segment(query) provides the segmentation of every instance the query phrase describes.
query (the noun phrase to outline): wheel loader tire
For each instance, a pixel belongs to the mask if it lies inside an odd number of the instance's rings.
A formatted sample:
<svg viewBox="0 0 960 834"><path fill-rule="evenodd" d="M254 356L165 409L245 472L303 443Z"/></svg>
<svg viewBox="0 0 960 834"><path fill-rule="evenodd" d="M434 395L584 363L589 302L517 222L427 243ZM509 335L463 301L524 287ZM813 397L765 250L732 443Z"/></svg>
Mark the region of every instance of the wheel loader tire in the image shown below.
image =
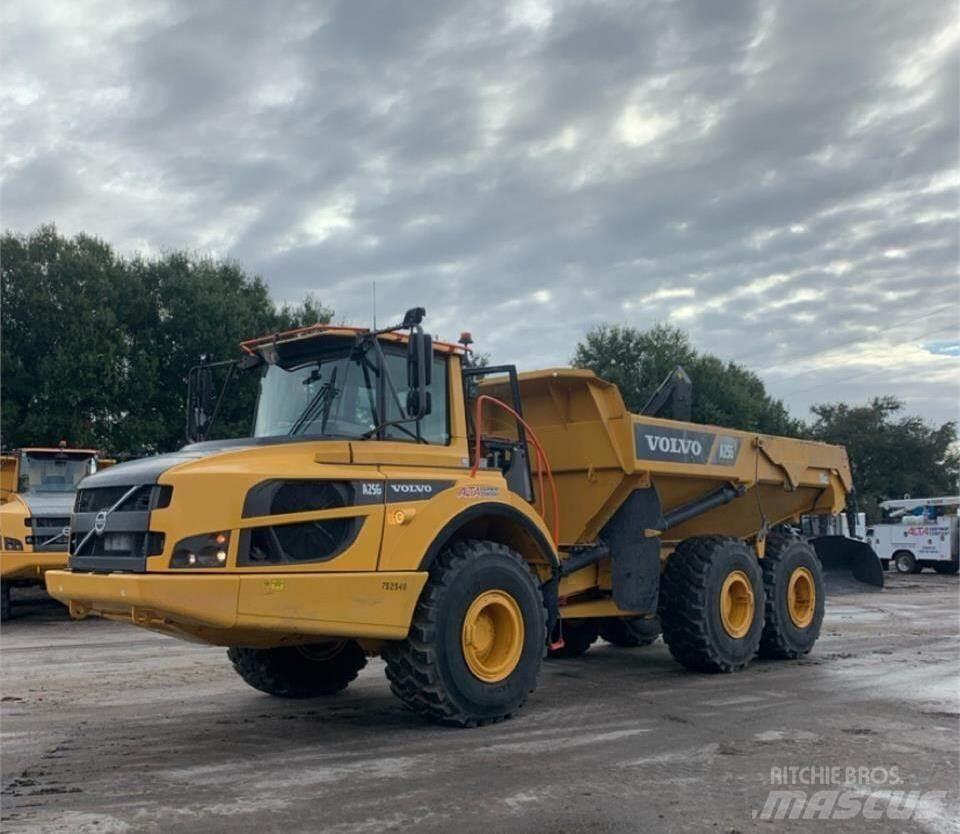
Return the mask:
<svg viewBox="0 0 960 834"><path fill-rule="evenodd" d="M602 619L600 627L600 636L609 643L617 647L628 648L642 647L654 643L661 634L661 626L658 618L616 618L612 617Z"/></svg>
<svg viewBox="0 0 960 834"><path fill-rule="evenodd" d="M431 722L471 728L507 719L520 709L536 685L547 645L546 614L538 582L520 555L502 544L474 539L455 542L440 554L417 605L407 639L386 644L381 652L393 693L410 709Z"/></svg>
<svg viewBox="0 0 960 834"><path fill-rule="evenodd" d="M0 581L0 621L6 621L10 618L11 598L10 584L5 581Z"/></svg>
<svg viewBox="0 0 960 834"><path fill-rule="evenodd" d="M922 569L915 557L911 552L905 550L901 550L894 553L893 558L895 568L897 573L906 574L912 574L919 573Z"/></svg>
<svg viewBox="0 0 960 834"><path fill-rule="evenodd" d="M231 648L227 652L235 670L247 684L260 691L277 697L298 699L333 695L345 689L356 677L367 662L363 649L352 639L300 646L289 646L269 649Z"/></svg>
<svg viewBox="0 0 960 834"><path fill-rule="evenodd" d="M938 574L949 575L956 575L960 570L960 562L939 562L934 565L935 570Z"/></svg>
<svg viewBox="0 0 960 834"><path fill-rule="evenodd" d="M562 621L562 633L564 644L562 648L548 650L548 658L573 658L581 656L586 653L599 636L598 620L594 619L571 619Z"/></svg>
<svg viewBox="0 0 960 834"><path fill-rule="evenodd" d="M773 659L794 659L809 653L820 634L825 604L825 590L822 567L812 546L802 539L772 533L767 538L764 557L761 562L765 596L765 620L759 647L759 657Z"/></svg>
<svg viewBox="0 0 960 834"><path fill-rule="evenodd" d="M661 579L659 613L664 639L673 657L691 671L730 672L746 667L757 651L763 626L763 590L761 570L753 551L739 540L717 536L698 536L682 541L668 559Z"/></svg>

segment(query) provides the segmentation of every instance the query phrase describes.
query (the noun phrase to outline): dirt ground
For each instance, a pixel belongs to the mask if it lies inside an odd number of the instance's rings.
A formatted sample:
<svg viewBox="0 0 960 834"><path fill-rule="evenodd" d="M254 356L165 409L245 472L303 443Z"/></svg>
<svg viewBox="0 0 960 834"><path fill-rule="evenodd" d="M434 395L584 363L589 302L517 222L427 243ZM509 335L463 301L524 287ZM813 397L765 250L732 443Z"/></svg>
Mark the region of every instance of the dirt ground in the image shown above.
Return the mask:
<svg viewBox="0 0 960 834"><path fill-rule="evenodd" d="M100 619L72 623L57 604L35 596L19 603L2 633L2 830L6 832L372 832L384 830L517 832L754 831L959 831L958 750L960 743L959 578L926 574L891 578L885 592L831 597L823 634L811 657L798 662L756 662L739 675L707 676L688 673L674 663L663 644L628 651L598 643L583 659L547 662L539 688L516 719L487 728L461 731L424 725L392 699L379 660L373 660L348 692L331 699L295 702L276 700L248 688L232 671L222 650L196 646ZM878 803L846 820L777 819L763 810L783 774L808 795L825 786L802 781L829 779L826 785ZM890 820L890 800L896 791L920 791L905 820Z"/></svg>

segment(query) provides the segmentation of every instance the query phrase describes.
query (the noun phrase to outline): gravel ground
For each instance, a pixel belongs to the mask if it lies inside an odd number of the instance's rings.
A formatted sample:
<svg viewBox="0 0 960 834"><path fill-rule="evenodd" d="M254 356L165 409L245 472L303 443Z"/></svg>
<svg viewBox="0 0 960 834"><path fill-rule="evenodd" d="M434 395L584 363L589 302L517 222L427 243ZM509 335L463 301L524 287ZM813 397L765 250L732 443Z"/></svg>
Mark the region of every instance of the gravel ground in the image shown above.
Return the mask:
<svg viewBox="0 0 960 834"><path fill-rule="evenodd" d="M831 597L822 638L809 658L794 662L756 662L739 675L707 676L688 673L673 663L663 643L631 651L598 644L582 659L546 663L540 687L517 718L499 725L468 731L426 726L391 698L380 661L374 659L347 693L322 701L286 702L258 694L235 677L222 650L196 646L100 619L72 623L59 605L36 595L20 602L2 632L2 831L11 832L368 832L395 829L468 832L805 831L959 831L960 661L958 578L926 574L890 579L887 591ZM763 810L779 773L812 800L801 809L819 814L812 795L825 788L859 798L851 819L775 820ZM919 791L903 819L889 819L904 791ZM833 784L805 785L813 777Z"/></svg>

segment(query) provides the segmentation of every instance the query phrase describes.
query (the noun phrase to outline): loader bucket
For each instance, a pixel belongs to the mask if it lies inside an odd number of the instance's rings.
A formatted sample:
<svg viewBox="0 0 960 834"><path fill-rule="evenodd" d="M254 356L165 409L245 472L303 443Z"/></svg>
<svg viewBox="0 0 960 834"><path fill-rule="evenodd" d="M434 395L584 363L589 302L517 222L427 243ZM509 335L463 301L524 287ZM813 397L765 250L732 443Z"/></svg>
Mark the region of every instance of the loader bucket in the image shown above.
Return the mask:
<svg viewBox="0 0 960 834"><path fill-rule="evenodd" d="M880 588L884 587L884 574L879 557L870 545L862 541L844 536L831 535L814 538L810 540L821 562L825 574L829 577L851 577L858 582Z"/></svg>

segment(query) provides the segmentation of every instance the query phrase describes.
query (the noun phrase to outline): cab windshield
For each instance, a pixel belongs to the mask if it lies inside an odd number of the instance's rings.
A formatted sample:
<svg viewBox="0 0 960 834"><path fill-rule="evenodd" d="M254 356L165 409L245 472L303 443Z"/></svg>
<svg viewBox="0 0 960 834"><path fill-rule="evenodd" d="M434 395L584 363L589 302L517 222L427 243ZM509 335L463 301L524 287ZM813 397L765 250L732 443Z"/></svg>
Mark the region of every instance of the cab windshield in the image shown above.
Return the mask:
<svg viewBox="0 0 960 834"><path fill-rule="evenodd" d="M19 478L19 491L23 493L30 492L68 493L74 492L81 478L96 471L96 462L92 455L78 455L59 452L40 453L30 452L22 455Z"/></svg>
<svg viewBox="0 0 960 834"><path fill-rule="evenodd" d="M285 366L283 362L263 366L253 432L255 437L297 436L351 439L367 439L376 434L383 439L418 441L415 423L382 425L406 417L402 409L406 403L406 351L384 344L383 349L389 380L382 379L375 352L369 345L352 343L312 355L309 361L298 361L294 366ZM446 361L435 356L431 387L432 412L421 420L419 441L444 444L448 443L446 395Z"/></svg>

